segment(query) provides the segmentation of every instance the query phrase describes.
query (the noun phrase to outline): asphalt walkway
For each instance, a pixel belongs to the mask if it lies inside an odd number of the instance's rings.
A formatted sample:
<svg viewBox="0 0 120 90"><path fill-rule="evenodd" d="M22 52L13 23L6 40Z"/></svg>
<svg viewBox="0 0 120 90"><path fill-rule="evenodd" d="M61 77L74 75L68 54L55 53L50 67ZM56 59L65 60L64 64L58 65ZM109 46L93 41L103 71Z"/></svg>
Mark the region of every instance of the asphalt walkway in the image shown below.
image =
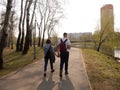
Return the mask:
<svg viewBox="0 0 120 90"><path fill-rule="evenodd" d="M0 90L92 90L87 76L86 71L82 54L80 49L74 48L73 47L70 51L69 68L69 73L66 77L63 72L63 77L64 78L60 79L59 74L59 66L60 58L56 58L56 61L54 65L55 71L53 74L50 71L50 65L48 65L47 76L45 79L43 76L43 68L44 60L40 60L34 63L29 65L18 71L13 72L1 78L0 79Z"/></svg>

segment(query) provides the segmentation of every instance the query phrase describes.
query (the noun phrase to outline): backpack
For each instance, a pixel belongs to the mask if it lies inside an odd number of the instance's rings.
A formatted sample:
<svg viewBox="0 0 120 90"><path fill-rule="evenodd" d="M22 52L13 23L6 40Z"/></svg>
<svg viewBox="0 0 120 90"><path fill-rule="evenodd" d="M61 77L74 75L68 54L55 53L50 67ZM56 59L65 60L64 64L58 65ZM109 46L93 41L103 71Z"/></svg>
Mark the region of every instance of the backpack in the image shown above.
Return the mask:
<svg viewBox="0 0 120 90"><path fill-rule="evenodd" d="M66 43L64 43L68 40L67 39L64 41L63 42L61 38L61 43L59 44L60 50L60 52L65 52L67 50L66 47Z"/></svg>
<svg viewBox="0 0 120 90"><path fill-rule="evenodd" d="M51 46L50 46L45 56L46 59L49 59L51 57L51 53L50 50Z"/></svg>

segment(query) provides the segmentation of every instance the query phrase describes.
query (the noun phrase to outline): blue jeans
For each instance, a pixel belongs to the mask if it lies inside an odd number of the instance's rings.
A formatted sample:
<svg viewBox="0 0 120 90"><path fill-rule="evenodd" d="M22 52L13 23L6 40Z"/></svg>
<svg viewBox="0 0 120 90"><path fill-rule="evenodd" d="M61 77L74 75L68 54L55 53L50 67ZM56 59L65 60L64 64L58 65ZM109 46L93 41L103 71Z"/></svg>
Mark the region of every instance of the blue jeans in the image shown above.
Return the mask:
<svg viewBox="0 0 120 90"><path fill-rule="evenodd" d="M50 61L50 66L52 71L53 69L53 62L52 58L44 58L44 72L48 71L47 70L48 60Z"/></svg>
<svg viewBox="0 0 120 90"><path fill-rule="evenodd" d="M61 52L60 55L60 71L62 74L63 68L64 62L65 64L65 72L68 72L68 66L69 56L69 52L67 51L65 52Z"/></svg>

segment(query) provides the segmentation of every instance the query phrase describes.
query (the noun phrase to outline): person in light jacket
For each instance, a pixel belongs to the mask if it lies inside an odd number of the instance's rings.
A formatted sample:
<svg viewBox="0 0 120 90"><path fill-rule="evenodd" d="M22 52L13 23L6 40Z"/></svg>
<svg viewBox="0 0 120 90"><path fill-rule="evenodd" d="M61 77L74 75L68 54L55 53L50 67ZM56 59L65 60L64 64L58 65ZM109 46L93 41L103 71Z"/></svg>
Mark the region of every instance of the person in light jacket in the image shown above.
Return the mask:
<svg viewBox="0 0 120 90"><path fill-rule="evenodd" d="M50 66L52 74L54 71L55 71L53 67L54 60L55 58L54 54L54 50L51 44L51 40L49 39L48 38L44 47L44 77L46 77L46 73L47 69L48 61L50 61Z"/></svg>

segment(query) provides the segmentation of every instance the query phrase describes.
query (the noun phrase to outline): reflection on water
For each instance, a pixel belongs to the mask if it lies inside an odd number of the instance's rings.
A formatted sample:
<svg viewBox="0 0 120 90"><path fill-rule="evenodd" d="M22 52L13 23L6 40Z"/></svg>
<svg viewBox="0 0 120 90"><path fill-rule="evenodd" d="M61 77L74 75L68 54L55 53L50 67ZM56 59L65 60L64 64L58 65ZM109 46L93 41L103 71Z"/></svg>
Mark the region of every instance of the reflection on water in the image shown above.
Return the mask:
<svg viewBox="0 0 120 90"><path fill-rule="evenodd" d="M116 50L115 48L114 52L114 56L120 58L120 49Z"/></svg>
<svg viewBox="0 0 120 90"><path fill-rule="evenodd" d="M102 53L112 56L117 57L115 58L119 58L119 60L116 61L120 62L120 52L120 48L117 47L113 48L107 47L103 46L105 47L102 47L101 52L102 50Z"/></svg>
<svg viewBox="0 0 120 90"><path fill-rule="evenodd" d="M120 58L120 49L116 49L115 47L114 53L114 57ZM117 61L120 62L120 59Z"/></svg>

